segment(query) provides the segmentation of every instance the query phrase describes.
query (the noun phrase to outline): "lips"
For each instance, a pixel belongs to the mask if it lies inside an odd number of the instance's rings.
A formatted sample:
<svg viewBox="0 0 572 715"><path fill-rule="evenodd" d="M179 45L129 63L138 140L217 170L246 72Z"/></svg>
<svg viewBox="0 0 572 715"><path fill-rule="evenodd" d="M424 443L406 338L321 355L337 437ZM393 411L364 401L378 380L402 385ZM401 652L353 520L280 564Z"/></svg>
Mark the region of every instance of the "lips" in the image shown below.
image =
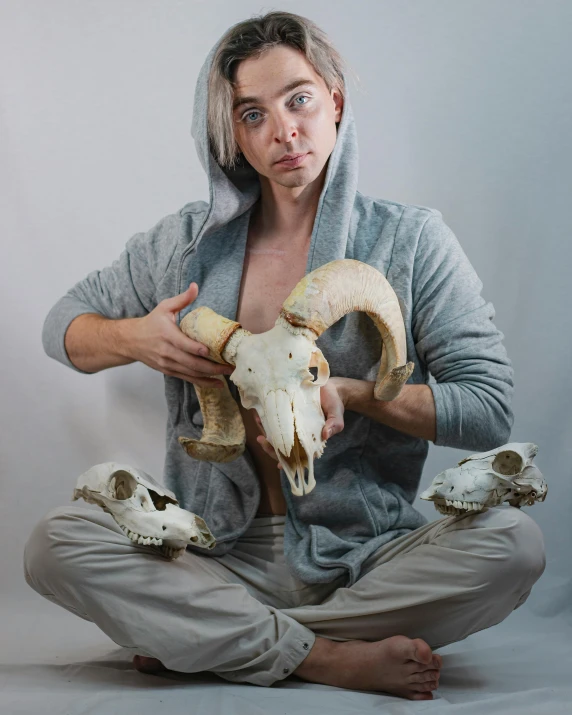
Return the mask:
<svg viewBox="0 0 572 715"><path fill-rule="evenodd" d="M298 154L294 155L290 158L280 160L276 162L278 165L287 166L296 166L300 164L304 160L308 153L304 153L302 154Z"/></svg>

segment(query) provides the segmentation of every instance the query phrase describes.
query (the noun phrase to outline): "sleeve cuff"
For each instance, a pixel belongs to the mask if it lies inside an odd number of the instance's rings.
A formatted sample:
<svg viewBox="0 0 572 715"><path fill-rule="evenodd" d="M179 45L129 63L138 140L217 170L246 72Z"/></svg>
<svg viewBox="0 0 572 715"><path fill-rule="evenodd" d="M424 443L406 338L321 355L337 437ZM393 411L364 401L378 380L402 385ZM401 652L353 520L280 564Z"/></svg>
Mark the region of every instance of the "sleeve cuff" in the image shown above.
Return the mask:
<svg viewBox="0 0 572 715"><path fill-rule="evenodd" d="M451 434L452 415L450 415L447 401L444 394L444 390L451 387L435 382L429 382L428 385L432 391L435 404L436 416L436 437L434 443L437 446L452 446L452 442L459 442L461 438L460 434L455 435ZM449 400L454 400L456 396L449 394ZM460 419L456 423L461 424ZM449 393L453 392L449 389Z"/></svg>
<svg viewBox="0 0 572 715"><path fill-rule="evenodd" d="M65 348L65 336L68 328L72 321L81 314L96 313L92 307L69 295L64 295L51 309L44 322L42 333L42 341L44 349L47 355L74 370L83 374L95 374L80 369L71 362Z"/></svg>

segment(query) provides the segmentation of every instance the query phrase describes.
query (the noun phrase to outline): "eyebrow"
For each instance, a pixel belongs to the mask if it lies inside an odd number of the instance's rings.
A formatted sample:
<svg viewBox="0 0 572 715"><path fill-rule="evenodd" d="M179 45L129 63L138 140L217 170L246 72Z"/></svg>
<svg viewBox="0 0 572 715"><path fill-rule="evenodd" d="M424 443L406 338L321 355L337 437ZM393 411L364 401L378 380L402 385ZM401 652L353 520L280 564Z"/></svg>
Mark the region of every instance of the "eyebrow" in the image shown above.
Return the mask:
<svg viewBox="0 0 572 715"><path fill-rule="evenodd" d="M284 86L277 94L276 97L279 97L301 85L308 85L317 86L314 82L308 79L301 78L293 81ZM251 103L254 104L258 104L262 102L262 99L252 96L246 96L242 97L238 96L233 103L233 111L242 105Z"/></svg>

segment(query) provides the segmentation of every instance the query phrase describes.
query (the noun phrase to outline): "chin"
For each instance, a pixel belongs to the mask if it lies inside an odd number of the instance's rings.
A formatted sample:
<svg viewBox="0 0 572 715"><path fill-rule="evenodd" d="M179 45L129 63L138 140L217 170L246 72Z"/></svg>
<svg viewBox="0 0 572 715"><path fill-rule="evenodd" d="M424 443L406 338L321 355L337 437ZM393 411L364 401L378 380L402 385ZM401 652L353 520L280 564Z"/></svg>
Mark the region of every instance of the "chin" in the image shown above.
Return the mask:
<svg viewBox="0 0 572 715"><path fill-rule="evenodd" d="M281 173L278 175L269 177L277 184L287 187L295 187L308 185L317 179L320 175L322 169L318 170L314 169L310 171L308 167L302 167L299 169L292 170L286 173Z"/></svg>
<svg viewBox="0 0 572 715"><path fill-rule="evenodd" d="M305 186L311 183L315 178L309 178L308 175L303 173L304 172L300 172L294 176L290 175L286 177L282 176L275 179L274 182L286 187L294 187Z"/></svg>

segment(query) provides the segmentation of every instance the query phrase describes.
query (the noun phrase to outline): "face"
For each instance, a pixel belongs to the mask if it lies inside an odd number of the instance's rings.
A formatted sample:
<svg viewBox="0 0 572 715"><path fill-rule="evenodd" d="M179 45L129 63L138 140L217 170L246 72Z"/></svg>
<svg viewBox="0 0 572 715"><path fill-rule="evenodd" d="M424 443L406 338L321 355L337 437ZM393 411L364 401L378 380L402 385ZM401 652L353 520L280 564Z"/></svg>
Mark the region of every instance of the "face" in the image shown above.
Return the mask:
<svg viewBox="0 0 572 715"><path fill-rule="evenodd" d="M335 145L337 133L336 123L340 121L343 107L343 100L339 92L333 89L329 92L323 79L317 74L301 52L287 45L280 45L264 52L261 56L242 61L236 70L233 115L236 140L246 159L260 175L284 187L302 187L316 179L322 171ZM285 154L305 156L293 161L280 161Z"/></svg>

